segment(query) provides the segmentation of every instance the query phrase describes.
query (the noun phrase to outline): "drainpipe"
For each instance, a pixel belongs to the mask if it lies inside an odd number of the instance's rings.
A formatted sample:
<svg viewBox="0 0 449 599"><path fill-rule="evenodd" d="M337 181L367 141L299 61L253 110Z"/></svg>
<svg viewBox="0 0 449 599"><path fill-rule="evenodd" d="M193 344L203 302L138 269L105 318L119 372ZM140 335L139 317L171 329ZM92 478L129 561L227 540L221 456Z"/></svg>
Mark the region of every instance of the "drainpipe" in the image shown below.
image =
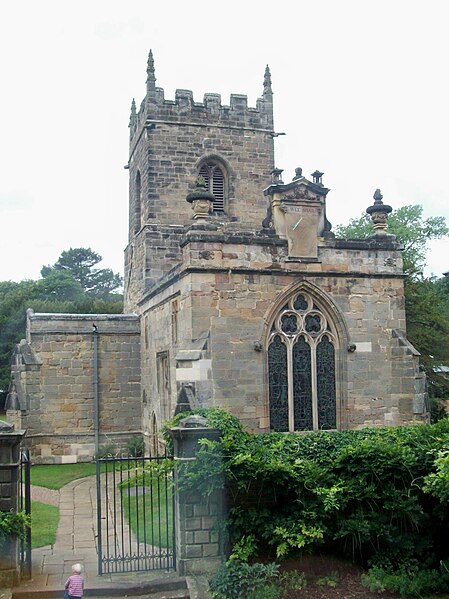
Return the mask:
<svg viewBox="0 0 449 599"><path fill-rule="evenodd" d="M100 463L98 458L99 452L99 431L100 425L99 416L98 371L98 330L96 325L92 322L93 350L93 360L92 364L93 370L93 391L94 413L95 454L96 464L96 486L97 508L97 535L98 549L97 562L99 575L103 575L102 564L102 533L101 510L101 497L100 474Z"/></svg>
<svg viewBox="0 0 449 599"><path fill-rule="evenodd" d="M93 391L94 413L94 423L95 445L95 456L97 456L99 452L99 407L98 384L98 332L97 327L94 322L92 325L93 343Z"/></svg>

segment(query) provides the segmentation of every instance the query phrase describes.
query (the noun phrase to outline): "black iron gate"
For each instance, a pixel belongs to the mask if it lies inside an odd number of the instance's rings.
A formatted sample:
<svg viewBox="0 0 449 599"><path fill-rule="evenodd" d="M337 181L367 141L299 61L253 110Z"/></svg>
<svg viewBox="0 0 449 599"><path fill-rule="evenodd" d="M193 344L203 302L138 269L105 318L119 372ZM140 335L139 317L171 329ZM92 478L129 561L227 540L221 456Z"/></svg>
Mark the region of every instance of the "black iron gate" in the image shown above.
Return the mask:
<svg viewBox="0 0 449 599"><path fill-rule="evenodd" d="M30 455L28 448L21 451L20 478L19 490L20 494L19 499L19 509L31 517L31 491L30 470L31 466ZM26 537L19 542L19 560L21 575L21 579L30 579L32 566L31 541L31 528L26 528Z"/></svg>
<svg viewBox="0 0 449 599"><path fill-rule="evenodd" d="M97 460L97 496L98 574L155 570L167 570L175 568L175 530L173 476L169 458L165 457L128 457L124 458L110 457Z"/></svg>

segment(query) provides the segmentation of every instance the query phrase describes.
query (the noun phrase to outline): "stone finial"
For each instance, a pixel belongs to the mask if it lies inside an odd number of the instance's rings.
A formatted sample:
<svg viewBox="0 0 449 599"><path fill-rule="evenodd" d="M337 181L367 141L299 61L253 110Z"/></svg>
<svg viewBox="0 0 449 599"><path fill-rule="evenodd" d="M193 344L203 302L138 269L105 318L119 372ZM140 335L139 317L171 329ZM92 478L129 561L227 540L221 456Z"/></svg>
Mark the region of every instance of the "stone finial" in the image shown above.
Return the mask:
<svg viewBox="0 0 449 599"><path fill-rule="evenodd" d="M16 411L20 411L20 405L15 383L16 382L12 381L10 387L10 389L6 397L5 404L5 411L11 410Z"/></svg>
<svg viewBox="0 0 449 599"><path fill-rule="evenodd" d="M129 122L130 136L132 137L136 129L137 120L137 116L135 99L133 98L131 106L131 109Z"/></svg>
<svg viewBox="0 0 449 599"><path fill-rule="evenodd" d="M155 88L155 84L156 80L155 73L154 62L152 50L150 49L148 57L147 66L147 90L154 90Z"/></svg>
<svg viewBox="0 0 449 599"><path fill-rule="evenodd" d="M392 212L392 207L388 205L383 204L383 197L381 193L380 189L376 189L376 190L373 196L374 201L373 205L369 206L366 211L371 217L375 231L375 235L386 235L385 229L387 228L387 224L388 214Z"/></svg>
<svg viewBox="0 0 449 599"><path fill-rule="evenodd" d="M135 99L133 98L131 106L130 119L130 127L134 125L136 120L137 115L136 110L136 106Z"/></svg>
<svg viewBox="0 0 449 599"><path fill-rule="evenodd" d="M264 76L264 81L263 85L264 89L263 94L265 98L268 95L272 95L271 79L271 75L270 70L268 65L266 65Z"/></svg>
<svg viewBox="0 0 449 599"><path fill-rule="evenodd" d="M322 177L324 174L324 173L317 170L315 170L311 175L313 178L313 182L314 184L322 186L323 185L322 181Z"/></svg>
<svg viewBox="0 0 449 599"><path fill-rule="evenodd" d="M282 177L281 177L283 170L283 169L274 168L272 172L272 184L274 185L283 184Z"/></svg>
<svg viewBox="0 0 449 599"><path fill-rule="evenodd" d="M296 169L295 167L295 177L294 175L293 181L297 180L301 178L302 178L302 169L301 167L297 167Z"/></svg>
<svg viewBox="0 0 449 599"><path fill-rule="evenodd" d="M213 203L215 199L214 195L208 190L204 177L198 176L195 182L195 189L186 196L186 201L192 204L193 213L193 219L205 219L209 214L212 211Z"/></svg>

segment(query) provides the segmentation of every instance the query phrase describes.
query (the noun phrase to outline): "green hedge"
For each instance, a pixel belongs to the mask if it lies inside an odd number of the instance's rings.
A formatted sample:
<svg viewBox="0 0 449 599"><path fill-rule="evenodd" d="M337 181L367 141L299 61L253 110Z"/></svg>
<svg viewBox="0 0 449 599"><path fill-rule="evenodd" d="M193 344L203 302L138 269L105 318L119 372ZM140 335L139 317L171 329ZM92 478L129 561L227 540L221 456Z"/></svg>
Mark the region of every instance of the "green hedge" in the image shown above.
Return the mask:
<svg viewBox="0 0 449 599"><path fill-rule="evenodd" d="M181 473L183 486L208 494L221 486L226 490L229 508L228 525L231 557L254 560L259 555L281 558L306 550L322 550L348 558L363 565L394 570L406 564L429 568L440 567L440 561L449 559L449 457L449 419L444 419L433 425L416 425L337 432L248 434L238 420L222 410L196 410L208 418L209 426L220 429L223 435L220 442L203 441L197 462L185 464ZM177 417L169 426L177 423L184 414Z"/></svg>

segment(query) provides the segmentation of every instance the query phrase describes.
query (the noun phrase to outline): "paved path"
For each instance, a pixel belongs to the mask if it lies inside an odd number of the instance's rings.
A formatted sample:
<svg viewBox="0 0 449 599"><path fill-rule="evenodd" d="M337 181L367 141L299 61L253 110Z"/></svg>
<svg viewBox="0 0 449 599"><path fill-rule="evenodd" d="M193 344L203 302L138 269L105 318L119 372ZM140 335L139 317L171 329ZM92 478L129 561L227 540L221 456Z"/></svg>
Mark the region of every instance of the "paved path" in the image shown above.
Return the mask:
<svg viewBox="0 0 449 599"><path fill-rule="evenodd" d="M171 581L176 587L176 580L181 586L183 579L178 579L174 572L159 571L136 573L98 575L97 544L97 530L96 485L95 476L73 481L58 491L32 487L32 499L35 500L59 505L60 518L55 545L32 550L32 580L21 583L20 587L14 589L14 597L28 597L27 593L36 592L43 598L60 597L66 580L71 573L72 564L81 563L84 569L85 586L89 591L86 595L93 597L96 590L104 596L114 596L132 595L133 589L141 590L152 584L157 586L158 581ZM167 593L167 597L176 597Z"/></svg>
<svg viewBox="0 0 449 599"><path fill-rule="evenodd" d="M31 494L32 500L48 504L59 507L60 495L60 491L56 490L48 489L44 487L36 486L31 485Z"/></svg>

